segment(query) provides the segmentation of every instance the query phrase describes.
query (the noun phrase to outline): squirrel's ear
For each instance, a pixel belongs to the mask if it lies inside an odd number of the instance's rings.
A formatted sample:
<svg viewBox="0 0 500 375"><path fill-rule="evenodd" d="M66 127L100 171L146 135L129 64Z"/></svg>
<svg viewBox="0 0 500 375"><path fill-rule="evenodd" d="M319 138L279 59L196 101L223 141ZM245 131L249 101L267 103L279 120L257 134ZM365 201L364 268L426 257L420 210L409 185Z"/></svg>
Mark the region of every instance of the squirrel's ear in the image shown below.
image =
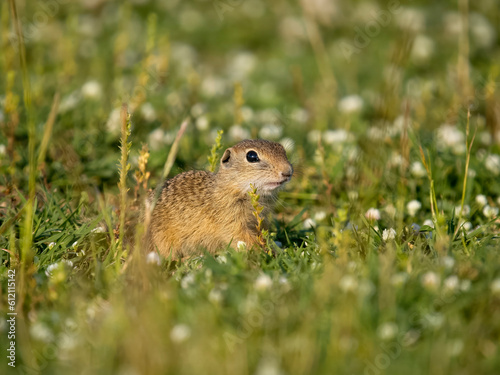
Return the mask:
<svg viewBox="0 0 500 375"><path fill-rule="evenodd" d="M231 149L226 149L221 159L221 166L223 167L227 167L229 164L231 156Z"/></svg>

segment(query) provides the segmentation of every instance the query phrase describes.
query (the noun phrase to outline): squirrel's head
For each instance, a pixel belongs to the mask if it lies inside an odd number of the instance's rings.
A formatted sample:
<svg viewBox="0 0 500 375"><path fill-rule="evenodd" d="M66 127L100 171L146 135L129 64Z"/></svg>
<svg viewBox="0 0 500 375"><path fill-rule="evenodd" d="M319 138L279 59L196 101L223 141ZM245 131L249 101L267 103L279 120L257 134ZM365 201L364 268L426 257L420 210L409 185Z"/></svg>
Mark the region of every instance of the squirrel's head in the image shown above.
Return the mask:
<svg viewBox="0 0 500 375"><path fill-rule="evenodd" d="M259 194L266 195L270 195L289 181L293 174L293 167L288 160L285 149L281 144L270 141L257 139L259 140L243 140L230 148L226 149L221 159L221 165L217 174L243 193L249 192L251 183L256 188Z"/></svg>

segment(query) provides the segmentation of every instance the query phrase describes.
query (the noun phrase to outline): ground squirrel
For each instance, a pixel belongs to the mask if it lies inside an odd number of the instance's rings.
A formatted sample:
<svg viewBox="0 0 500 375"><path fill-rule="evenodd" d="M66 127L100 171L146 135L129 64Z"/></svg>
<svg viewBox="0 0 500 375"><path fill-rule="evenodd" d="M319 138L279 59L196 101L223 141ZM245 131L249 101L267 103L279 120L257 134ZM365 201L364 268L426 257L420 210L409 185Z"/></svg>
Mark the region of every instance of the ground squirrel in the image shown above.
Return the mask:
<svg viewBox="0 0 500 375"><path fill-rule="evenodd" d="M259 203L264 207L261 217L267 217L276 198L276 190L292 179L293 167L287 158L285 149L281 144L265 140L245 140L224 151L218 171L214 173L203 171L191 171L185 172L165 181L159 193L159 197L153 210L146 238L148 251L157 251L165 257L172 255L172 259L178 259L195 253L200 250L205 249L212 253L231 243L236 247L237 241L243 241L249 247L257 242L256 220L253 215L253 209L249 193L251 183L260 195ZM151 195L148 202L155 198Z"/></svg>

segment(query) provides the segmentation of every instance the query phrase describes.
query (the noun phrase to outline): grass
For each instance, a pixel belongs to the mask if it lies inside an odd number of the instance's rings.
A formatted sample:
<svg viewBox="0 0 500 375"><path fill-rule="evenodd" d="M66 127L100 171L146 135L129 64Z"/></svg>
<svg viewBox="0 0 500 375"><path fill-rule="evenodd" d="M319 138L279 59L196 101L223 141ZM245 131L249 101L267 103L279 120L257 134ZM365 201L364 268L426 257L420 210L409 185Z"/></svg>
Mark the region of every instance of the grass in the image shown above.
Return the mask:
<svg viewBox="0 0 500 375"><path fill-rule="evenodd" d="M497 374L500 370L500 171L499 2L413 2L409 5L378 2L274 2L247 0L240 2L83 2L69 4L9 1L1 4L0 107L0 311L8 317L8 270L16 269L16 368L11 368L5 355L0 356L1 373L46 374L328 374L337 373L360 374ZM244 137L272 139L286 144L296 172L277 205L271 230L262 234L263 250L223 248L216 256L201 254L177 263L141 252L141 237L149 217L139 220L145 195L165 178L194 168L215 170L222 151ZM4 317L0 323L0 347L9 348L8 326ZM253 207L260 208L254 191Z"/></svg>

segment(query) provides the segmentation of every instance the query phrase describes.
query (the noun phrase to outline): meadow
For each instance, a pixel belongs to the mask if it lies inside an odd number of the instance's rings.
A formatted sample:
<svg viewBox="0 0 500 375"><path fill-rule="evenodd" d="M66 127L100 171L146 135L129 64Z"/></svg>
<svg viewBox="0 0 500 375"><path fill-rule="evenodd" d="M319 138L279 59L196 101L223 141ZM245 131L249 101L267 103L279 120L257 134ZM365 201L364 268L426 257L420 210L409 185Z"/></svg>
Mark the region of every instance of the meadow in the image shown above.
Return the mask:
<svg viewBox="0 0 500 375"><path fill-rule="evenodd" d="M0 374L248 374L257 375L314 374L499 374L500 365L500 1L451 1L243 0L136 0L125 2L109 0L8 0L0 3L0 348ZM168 175L216 166L224 149L245 138L264 138L285 144L296 173L281 194L264 249L224 248L215 256L206 253L176 262L142 250L139 214L144 197Z"/></svg>

